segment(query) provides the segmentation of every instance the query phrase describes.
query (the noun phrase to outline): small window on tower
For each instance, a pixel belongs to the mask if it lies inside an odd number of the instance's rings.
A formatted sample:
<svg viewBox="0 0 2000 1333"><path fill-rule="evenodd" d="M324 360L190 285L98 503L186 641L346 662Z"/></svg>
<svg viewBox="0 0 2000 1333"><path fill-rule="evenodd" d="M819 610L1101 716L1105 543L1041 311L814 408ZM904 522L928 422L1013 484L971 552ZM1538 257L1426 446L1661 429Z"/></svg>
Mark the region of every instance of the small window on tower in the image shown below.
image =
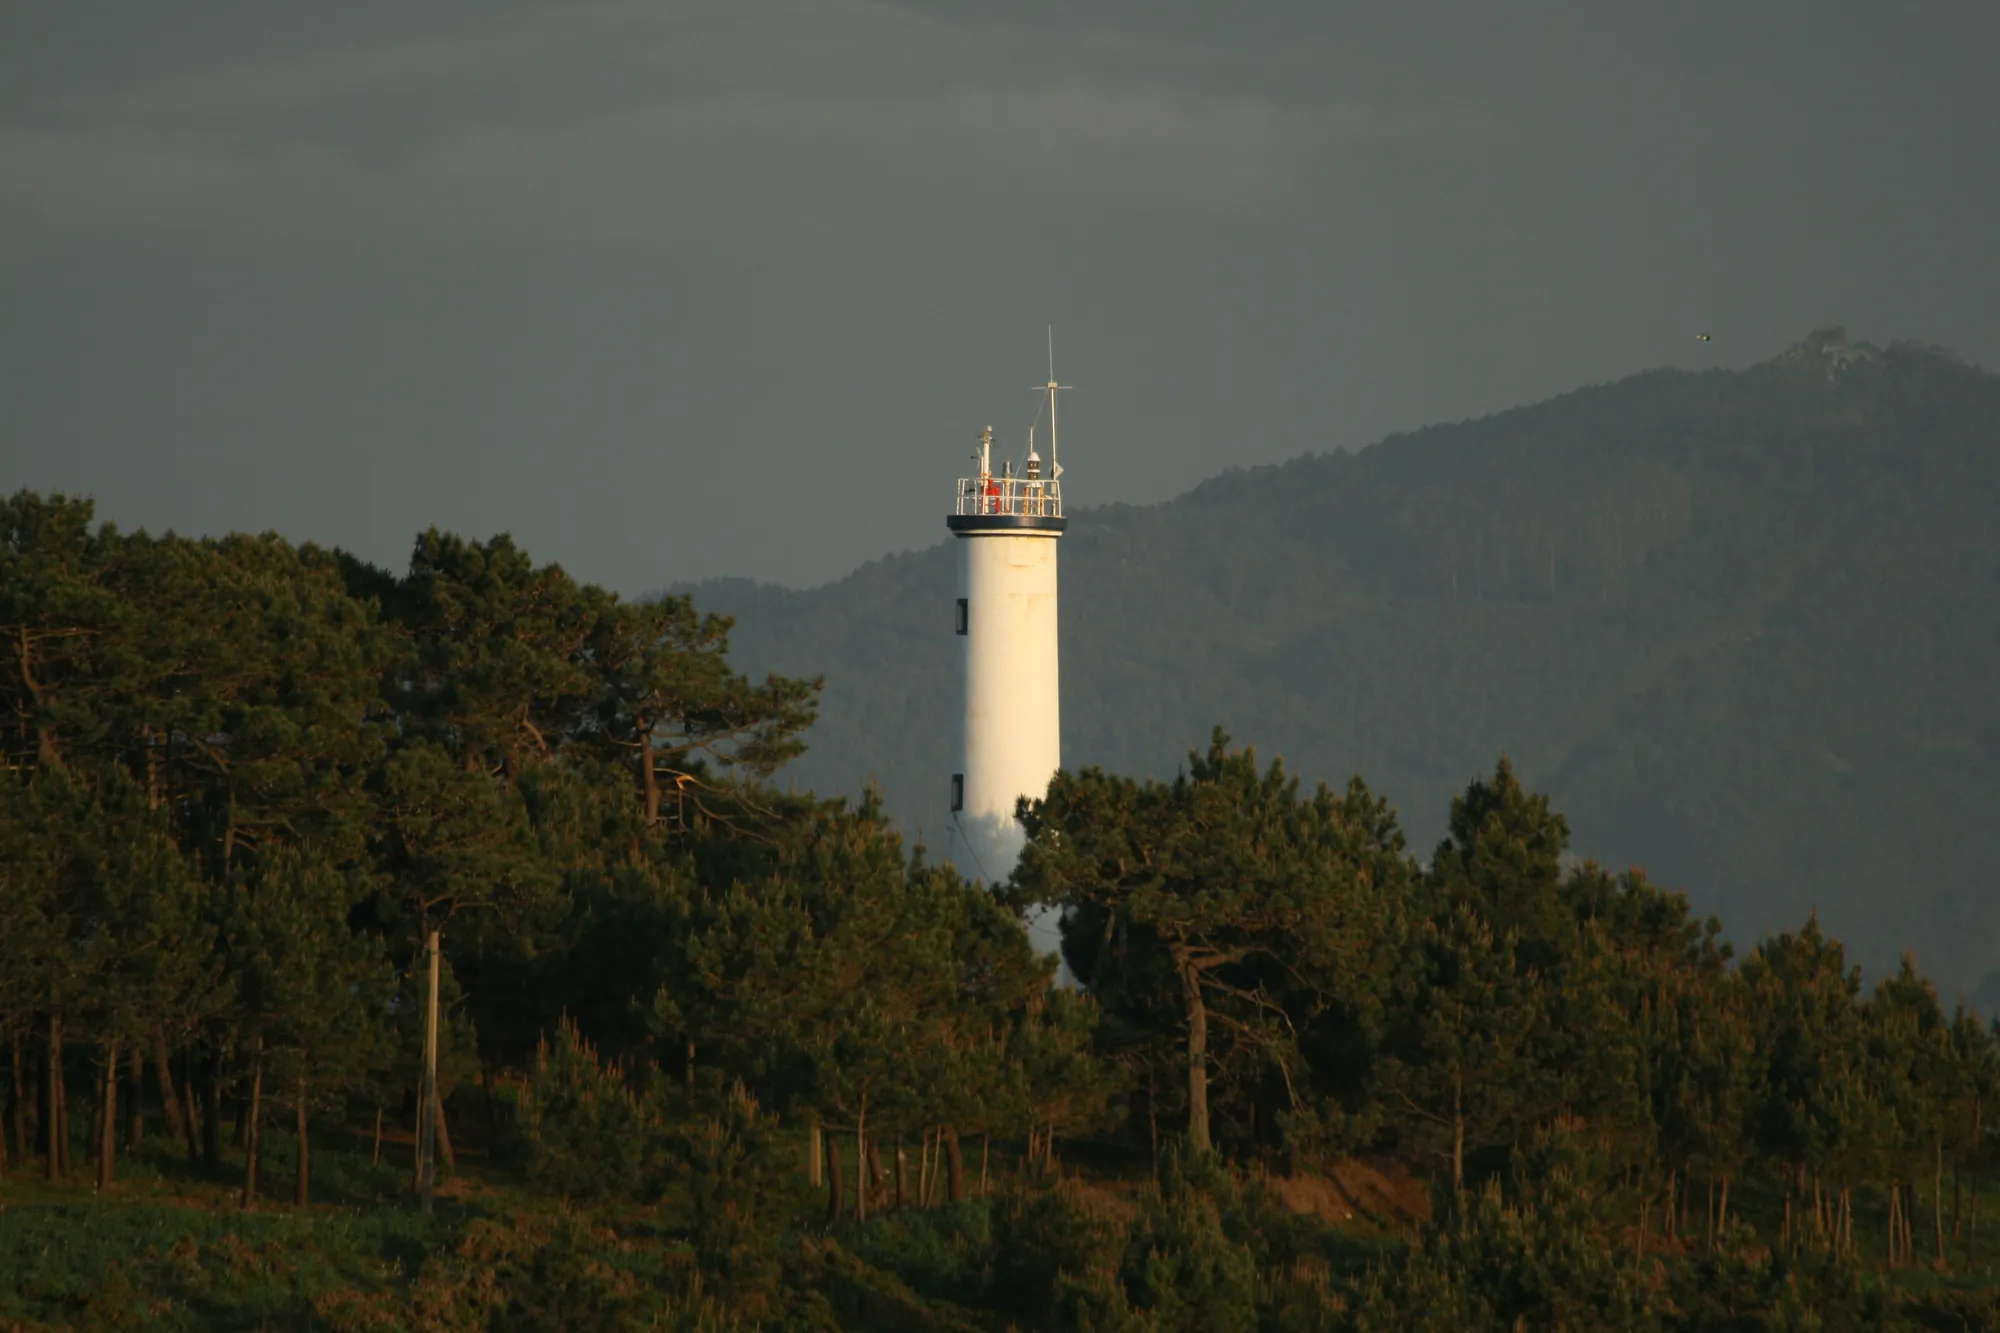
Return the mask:
<svg viewBox="0 0 2000 1333"><path fill-rule="evenodd" d="M953 774L951 779L950 798L950 808L953 813L960 812L963 808L964 786L964 779L963 774Z"/></svg>
<svg viewBox="0 0 2000 1333"><path fill-rule="evenodd" d="M956 600L955 621L955 633L962 636L967 635L969 619L968 599L960 598Z"/></svg>

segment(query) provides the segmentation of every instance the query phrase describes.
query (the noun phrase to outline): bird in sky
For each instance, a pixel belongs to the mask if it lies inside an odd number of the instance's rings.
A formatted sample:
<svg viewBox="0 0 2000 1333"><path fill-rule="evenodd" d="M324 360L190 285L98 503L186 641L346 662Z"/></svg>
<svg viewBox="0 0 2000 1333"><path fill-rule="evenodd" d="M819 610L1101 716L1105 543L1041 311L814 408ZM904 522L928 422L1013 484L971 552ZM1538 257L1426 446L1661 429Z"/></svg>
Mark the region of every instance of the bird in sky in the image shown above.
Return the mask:
<svg viewBox="0 0 2000 1333"><path fill-rule="evenodd" d="M1697 341L1707 342L1711 341L1711 335L1706 332L1700 332L1695 335Z"/></svg>

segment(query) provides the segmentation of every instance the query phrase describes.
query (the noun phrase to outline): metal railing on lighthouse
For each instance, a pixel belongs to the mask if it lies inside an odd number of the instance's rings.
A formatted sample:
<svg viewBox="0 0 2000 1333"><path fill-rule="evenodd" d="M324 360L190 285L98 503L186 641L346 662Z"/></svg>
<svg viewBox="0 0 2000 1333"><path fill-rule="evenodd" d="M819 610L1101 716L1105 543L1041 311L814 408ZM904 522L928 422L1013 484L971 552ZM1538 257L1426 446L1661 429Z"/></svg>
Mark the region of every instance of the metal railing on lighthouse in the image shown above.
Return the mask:
<svg viewBox="0 0 2000 1333"><path fill-rule="evenodd" d="M1052 479L996 476L990 474L983 477L970 477L957 479L956 515L1005 515L1035 517L1061 517L1063 513L1060 482Z"/></svg>

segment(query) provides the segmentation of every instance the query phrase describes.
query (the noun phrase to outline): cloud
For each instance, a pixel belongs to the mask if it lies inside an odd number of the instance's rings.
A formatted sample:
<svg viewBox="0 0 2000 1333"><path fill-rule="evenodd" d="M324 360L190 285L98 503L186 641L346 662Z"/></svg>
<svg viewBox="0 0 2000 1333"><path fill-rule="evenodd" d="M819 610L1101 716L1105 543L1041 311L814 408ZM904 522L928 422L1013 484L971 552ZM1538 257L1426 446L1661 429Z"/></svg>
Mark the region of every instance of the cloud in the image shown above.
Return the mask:
<svg viewBox="0 0 2000 1333"><path fill-rule="evenodd" d="M426 86L496 71L545 47L547 35L530 29L491 34L412 40L192 73L153 82L97 103L89 109L125 120L144 121L229 118L307 109L387 88Z"/></svg>
<svg viewBox="0 0 2000 1333"><path fill-rule="evenodd" d="M1308 131L1276 108L1257 101L1196 98L1157 88L1120 89L1070 82L1031 90L965 87L916 97L729 95L637 111L547 130L474 132L444 137L429 145L403 169L401 187L445 198L472 198L529 206L521 184L530 180L574 188L589 197L652 205L683 220L698 221L748 205L852 217L907 204L982 207L1011 200L1149 204L1243 198L1276 187L1288 158L1303 148Z"/></svg>
<svg viewBox="0 0 2000 1333"><path fill-rule="evenodd" d="M249 207L275 208L353 189L359 178L339 157L309 143L287 143L253 152L223 138L114 128L77 131L38 131L0 128L0 217L12 216L53 229L101 226L216 224Z"/></svg>
<svg viewBox="0 0 2000 1333"><path fill-rule="evenodd" d="M1451 124L1294 102L1192 76L1154 48L1122 61L1113 40L1089 42L1090 61L1002 79L978 70L1031 68L1032 33L942 22L860 0L612 6L536 13L493 31L332 52L177 77L99 100L65 122L0 127L0 212L51 228L193 226L302 237L380 230L417 235L639 240L746 227L825 232L875 225L886 218L1048 204L1093 208L1197 207L1273 196L1338 144L1454 133ZM416 100L384 112L393 95Z"/></svg>

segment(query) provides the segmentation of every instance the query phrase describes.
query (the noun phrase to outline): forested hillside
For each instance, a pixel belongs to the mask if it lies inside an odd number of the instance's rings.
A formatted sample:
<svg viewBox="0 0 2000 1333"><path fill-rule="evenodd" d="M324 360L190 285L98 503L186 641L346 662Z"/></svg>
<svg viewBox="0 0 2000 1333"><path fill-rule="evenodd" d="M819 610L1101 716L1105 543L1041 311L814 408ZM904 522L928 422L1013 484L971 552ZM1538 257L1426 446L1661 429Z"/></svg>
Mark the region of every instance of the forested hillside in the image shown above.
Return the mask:
<svg viewBox="0 0 2000 1333"><path fill-rule="evenodd" d="M775 790L770 781L810 732L817 682L738 671L724 622L680 597L634 605L494 539L422 532L402 573L272 535L198 539L117 531L81 500L21 492L0 505L0 1324L9 1329L680 1330L1213 1333L1407 1329L1992 1328L2000 1051L1995 1028L1906 964L1873 987L1810 916L1735 956L1678 892L1571 855L1571 824L1506 761L1490 762L1443 806L1443 838L1411 847L1397 812L1367 781L1315 786L1216 733L1166 782L1091 767L1060 774L1026 816L1026 851L996 893L909 847L876 807ZM1028 946L1025 911L1059 906L1071 989Z"/></svg>
<svg viewBox="0 0 2000 1333"><path fill-rule="evenodd" d="M1419 846L1435 839L1449 796L1502 752L1569 812L1580 849L1616 864L1638 863L1724 917L1745 941L1817 910L1878 971L1908 947L1949 989L1976 987L2000 957L2000 575L2000 379L1924 345L1871 346L1828 330L1745 372L1652 372L1492 417L1394 436L1369 449L1226 473L1170 504L1077 511L1062 547L1065 760L1168 775L1216 723L1316 778L1362 774L1407 815ZM804 592L722 581L696 589L702 605L740 613L735 652L745 665L827 677L809 753L785 774L819 791L855 791L872 775L909 831L936 837L955 740L956 672L950 624L951 548L943 541ZM1074 496L1090 495L1089 443L1078 437L1069 466Z"/></svg>

